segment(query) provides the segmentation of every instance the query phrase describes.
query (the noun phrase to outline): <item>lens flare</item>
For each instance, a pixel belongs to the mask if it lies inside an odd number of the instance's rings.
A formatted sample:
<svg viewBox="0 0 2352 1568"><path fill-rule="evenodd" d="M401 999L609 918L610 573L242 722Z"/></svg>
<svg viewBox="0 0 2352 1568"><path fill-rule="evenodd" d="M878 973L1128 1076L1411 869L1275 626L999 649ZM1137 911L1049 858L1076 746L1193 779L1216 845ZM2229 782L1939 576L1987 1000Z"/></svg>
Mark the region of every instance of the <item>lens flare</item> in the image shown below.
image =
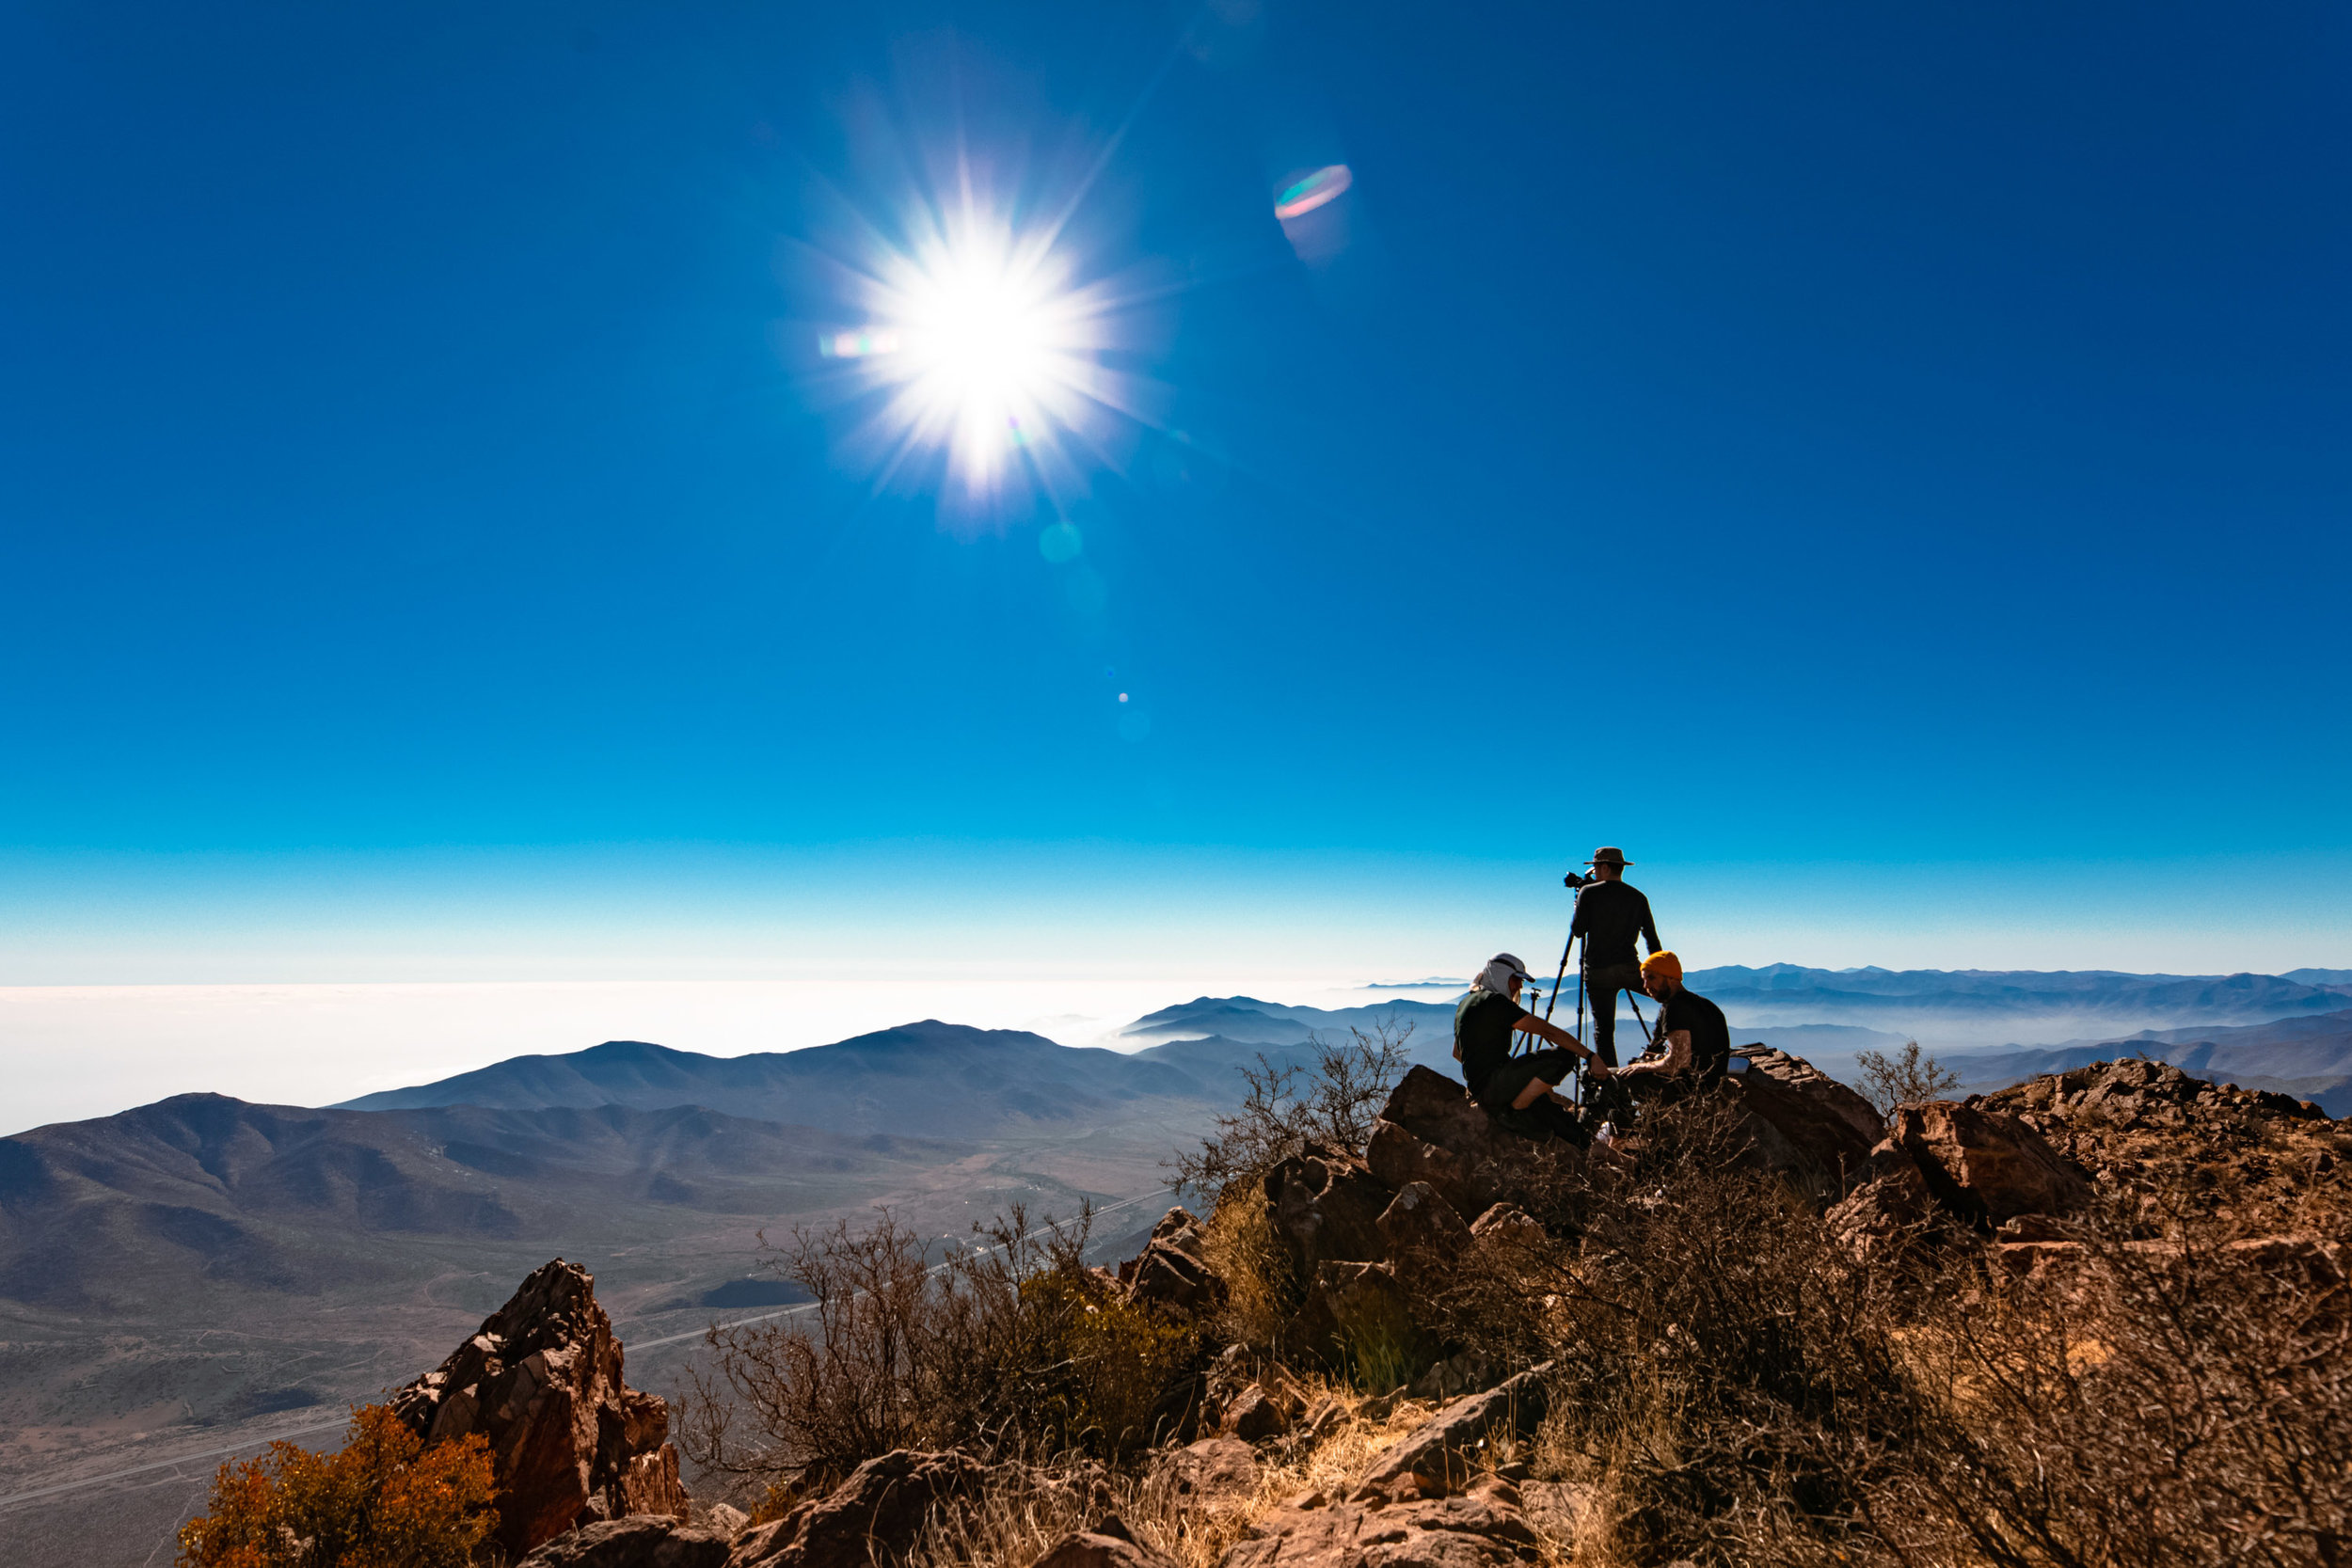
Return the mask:
<svg viewBox="0 0 2352 1568"><path fill-rule="evenodd" d="M1313 171L1279 193L1276 198L1275 214L1278 220L1288 221L1307 214L1336 199L1349 189L1352 183L1352 172L1343 165L1333 165Z"/></svg>

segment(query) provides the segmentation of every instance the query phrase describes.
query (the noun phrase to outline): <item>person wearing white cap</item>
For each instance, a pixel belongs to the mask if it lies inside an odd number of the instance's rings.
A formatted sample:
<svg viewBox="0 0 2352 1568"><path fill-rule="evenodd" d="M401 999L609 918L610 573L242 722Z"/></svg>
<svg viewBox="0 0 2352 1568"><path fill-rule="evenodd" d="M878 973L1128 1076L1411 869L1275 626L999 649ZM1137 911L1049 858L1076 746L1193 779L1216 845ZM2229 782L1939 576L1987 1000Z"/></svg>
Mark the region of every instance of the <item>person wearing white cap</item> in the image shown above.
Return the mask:
<svg viewBox="0 0 2352 1568"><path fill-rule="evenodd" d="M1517 997L1530 974L1517 956L1501 952L1484 966L1472 988L1456 1006L1454 1053L1474 1099L1502 1126L1530 1136L1558 1135L1581 1144L1589 1137L1568 1102L1555 1092L1580 1057L1593 1064L1592 1071L1605 1078L1608 1069L1573 1036L1520 1008ZM1514 1034L1532 1035L1550 1047L1520 1055L1513 1055Z"/></svg>

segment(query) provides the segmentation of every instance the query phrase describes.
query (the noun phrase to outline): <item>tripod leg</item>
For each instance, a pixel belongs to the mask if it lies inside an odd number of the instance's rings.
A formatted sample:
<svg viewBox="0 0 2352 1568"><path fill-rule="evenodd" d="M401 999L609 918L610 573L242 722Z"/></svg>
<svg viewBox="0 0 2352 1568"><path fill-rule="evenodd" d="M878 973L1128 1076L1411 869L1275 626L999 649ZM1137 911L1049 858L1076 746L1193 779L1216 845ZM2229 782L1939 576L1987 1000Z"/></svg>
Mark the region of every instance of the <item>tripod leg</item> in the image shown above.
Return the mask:
<svg viewBox="0 0 2352 1568"><path fill-rule="evenodd" d="M1646 1042L1653 1047L1658 1041L1647 1022L1644 1020L1637 1002L1633 1001L1633 992L1628 991L1626 995L1629 1006L1632 1008L1637 1023L1642 1029Z"/></svg>

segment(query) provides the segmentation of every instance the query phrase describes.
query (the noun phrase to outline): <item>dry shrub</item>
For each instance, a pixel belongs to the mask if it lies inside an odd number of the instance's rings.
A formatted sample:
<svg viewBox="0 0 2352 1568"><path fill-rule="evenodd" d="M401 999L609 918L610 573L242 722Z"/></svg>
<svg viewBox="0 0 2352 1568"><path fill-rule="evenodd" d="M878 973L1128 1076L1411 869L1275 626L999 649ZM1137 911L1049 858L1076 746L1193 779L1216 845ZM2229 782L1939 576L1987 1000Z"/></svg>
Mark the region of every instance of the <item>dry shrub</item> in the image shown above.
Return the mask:
<svg viewBox="0 0 2352 1568"><path fill-rule="evenodd" d="M495 1524L490 1450L481 1433L428 1449L385 1404L356 1407L342 1449L326 1456L279 1440L253 1461L222 1465L215 1476L208 1512L178 1532L180 1568L464 1568L481 1556Z"/></svg>
<svg viewBox="0 0 2352 1568"><path fill-rule="evenodd" d="M2075 1227L2079 1241L2022 1278L1981 1245L1858 1259L1836 1243L1810 1196L1741 1168L1734 1128L1703 1101L1647 1118L1630 1166L1594 1163L1581 1191L1561 1196L1581 1227L1573 1240L1526 1244L1511 1271L1486 1277L1489 1311L1540 1291L1539 1337L1559 1366L1538 1467L1590 1486L1595 1506L1574 1560L1899 1564L1909 1567L2352 1563L2352 1307L2328 1240L2253 1243L2226 1192L2163 1203L2157 1224L2140 1200L2118 1200ZM1454 1283L1457 1323L1474 1318L1475 1279ZM1491 1341L1524 1351L1532 1331L1506 1322Z"/></svg>
<svg viewBox="0 0 2352 1568"><path fill-rule="evenodd" d="M1414 1023L1385 1017L1367 1029L1352 1027L1344 1043L1316 1033L1308 1037L1314 1057L1311 1071L1302 1064L1278 1064L1261 1053L1257 1067L1241 1069L1247 1086L1243 1103L1233 1114L1217 1116L1198 1150L1182 1152L1168 1164L1169 1187L1202 1193L1214 1212L1231 1197L1254 1193L1273 1167L1312 1145L1361 1150L1382 1108L1410 1063L1406 1049Z"/></svg>
<svg viewBox="0 0 2352 1568"><path fill-rule="evenodd" d="M2321 1240L2250 1242L2230 1219L2171 1202L2158 1240L2134 1240L2146 1219L2137 1204L2092 1216L2077 1250L2018 1280L1956 1264L1923 1293L1907 1359L1924 1405L1920 1423L1864 1497L1869 1531L1883 1560L1907 1564L2336 1564L2352 1560L2352 1321L2343 1275Z"/></svg>
<svg viewBox="0 0 2352 1568"><path fill-rule="evenodd" d="M1226 1282L1229 1296L1213 1327L1214 1338L1263 1352L1272 1351L1300 1303L1300 1290L1295 1272L1275 1228L1262 1188L1230 1191L1213 1211L1204 1228L1203 1253L1208 1266Z"/></svg>
<svg viewBox="0 0 2352 1568"><path fill-rule="evenodd" d="M1379 1451L1426 1418L1430 1406L1406 1402L1378 1420L1358 1419L1359 1396L1321 1379L1293 1379L1307 1401L1339 1398L1349 1412L1319 1439L1294 1437L1268 1445L1256 1486L1246 1493L1207 1497L1177 1492L1171 1472L1162 1466L1140 1473L1093 1466L1036 1469L1015 1465L1000 1467L977 1497L937 1507L907 1568L1027 1568L1062 1536L1114 1516L1143 1544L1183 1568L1213 1568L1276 1502L1311 1488L1342 1492Z"/></svg>
<svg viewBox="0 0 2352 1568"><path fill-rule="evenodd" d="M1069 1226L1033 1223L1020 1207L933 1265L920 1237L885 1212L868 1226L795 1230L770 1265L808 1291L811 1306L795 1316L708 1331L716 1370L690 1370L691 1392L681 1403L676 1431L686 1455L710 1472L767 1487L770 1513L809 1487L832 1482L866 1459L899 1448L959 1448L983 1458L1035 1458L1074 1450L1114 1456L1147 1445L1180 1415L1158 1408L1199 1359L1199 1334L1192 1326L1129 1304L1110 1278L1082 1262L1091 1214Z"/></svg>

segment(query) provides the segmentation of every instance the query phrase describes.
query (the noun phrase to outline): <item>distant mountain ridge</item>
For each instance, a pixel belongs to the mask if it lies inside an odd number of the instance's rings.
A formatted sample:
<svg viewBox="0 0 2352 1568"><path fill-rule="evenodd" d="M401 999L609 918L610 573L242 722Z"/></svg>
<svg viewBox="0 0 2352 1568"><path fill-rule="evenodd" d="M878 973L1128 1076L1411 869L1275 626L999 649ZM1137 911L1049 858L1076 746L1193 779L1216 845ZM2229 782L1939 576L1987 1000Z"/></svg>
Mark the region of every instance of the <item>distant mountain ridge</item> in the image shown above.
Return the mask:
<svg viewBox="0 0 2352 1568"><path fill-rule="evenodd" d="M2352 1008L2329 1014L2294 1017L2249 1026L2145 1031L2121 1038L2068 1042L2056 1046L1954 1055L1947 1063L1962 1073L1964 1088L1990 1091L2042 1073L2058 1072L2122 1056L2141 1056L2172 1064L2199 1077L2287 1094L2315 1101L2335 1117L2352 1115Z"/></svg>
<svg viewBox="0 0 2352 1568"><path fill-rule="evenodd" d="M334 1108L372 1112L460 1104L513 1108L623 1105L643 1109L699 1103L739 1117L863 1132L896 1132L920 1136L967 1138L1068 1130L1093 1120L1122 1117L1139 1101L1227 1104L1241 1094L1229 1052L1189 1041L1136 1053L1065 1046L1025 1031L987 1030L927 1020L819 1047L721 1058L639 1041L612 1041L566 1054L520 1056L433 1083L362 1096Z"/></svg>
<svg viewBox="0 0 2352 1568"><path fill-rule="evenodd" d="M779 1182L821 1190L897 1166L932 1166L968 1152L969 1145L754 1121L691 1105L643 1111L617 1105L508 1109L464 1106L372 1112L258 1105L217 1095L192 1093L97 1120L55 1125L0 1140L0 1297L80 1311L175 1285L183 1291L220 1286L302 1295L380 1270L378 1236L520 1242L597 1212L663 1206L753 1217L773 1212Z"/></svg>

